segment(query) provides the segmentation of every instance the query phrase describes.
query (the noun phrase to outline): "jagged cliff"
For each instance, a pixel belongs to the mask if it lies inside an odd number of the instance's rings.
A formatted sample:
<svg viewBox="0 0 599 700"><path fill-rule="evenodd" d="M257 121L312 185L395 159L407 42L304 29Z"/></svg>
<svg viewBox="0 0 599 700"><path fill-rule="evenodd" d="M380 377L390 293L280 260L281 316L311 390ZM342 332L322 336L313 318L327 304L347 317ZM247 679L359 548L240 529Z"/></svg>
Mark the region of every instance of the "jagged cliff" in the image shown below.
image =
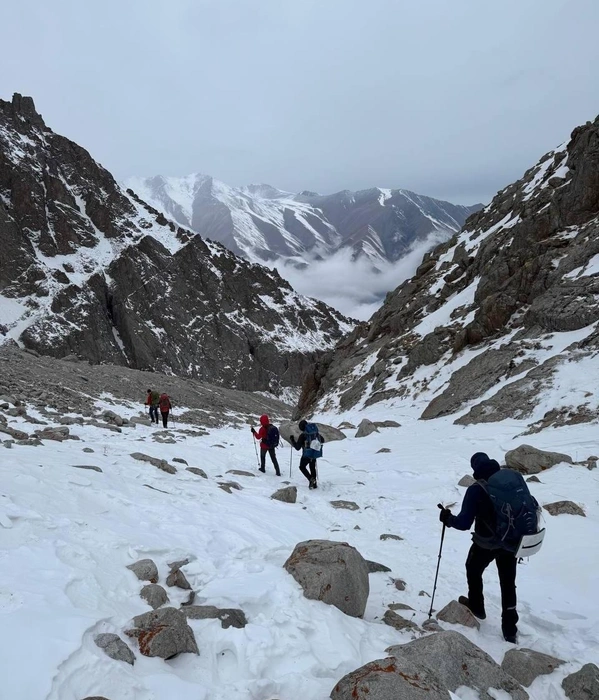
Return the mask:
<svg viewBox="0 0 599 700"><path fill-rule="evenodd" d="M60 357L73 354L96 363L104 362L194 377L240 389L279 392L286 387L296 387L316 352L332 346L352 324L325 304L298 296L277 273L239 258L222 246L180 227L134 195L121 189L109 172L93 160L87 151L48 128L29 97L14 96L12 102L0 101L0 239L3 247L0 262L0 343L11 341L45 354Z"/></svg>
<svg viewBox="0 0 599 700"><path fill-rule="evenodd" d="M499 192L488 206L468 219L461 232L426 255L416 274L388 295L383 307L315 365L305 382L299 408L304 412L321 406L339 410L386 401L399 407L404 401L421 405L424 420L454 413L460 423L500 420L531 415L539 392L551 389L552 377L569 361L595 355L599 338L595 325L599 316L599 118L575 129L569 141L546 155L518 181ZM556 402L573 416L596 416L596 407L589 408L579 395ZM567 419L558 408L557 413L553 424Z"/></svg>

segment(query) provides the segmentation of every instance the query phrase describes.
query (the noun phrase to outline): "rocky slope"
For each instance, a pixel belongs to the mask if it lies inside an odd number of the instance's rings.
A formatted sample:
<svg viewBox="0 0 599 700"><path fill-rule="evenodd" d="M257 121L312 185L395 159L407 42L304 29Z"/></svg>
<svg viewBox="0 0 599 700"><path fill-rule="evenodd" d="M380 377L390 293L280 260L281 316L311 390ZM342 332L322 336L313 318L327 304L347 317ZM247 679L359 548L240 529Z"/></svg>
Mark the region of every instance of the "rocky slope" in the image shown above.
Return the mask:
<svg viewBox="0 0 599 700"><path fill-rule="evenodd" d="M199 378L240 389L279 392L284 388L297 386L314 352L332 346L352 325L327 305L297 295L276 272L245 261L224 248L180 227L131 193L121 190L111 175L82 148L50 130L36 111L32 99L15 95L12 102L0 101L0 238L4 246L0 263L0 343L12 340L41 353L61 357L73 354L96 363L102 362Z"/></svg>
<svg viewBox="0 0 599 700"><path fill-rule="evenodd" d="M597 404L584 389L584 372L597 370L599 299L599 118L574 130L569 141L546 155L518 181L498 193L489 206L469 218L462 231L427 255L415 275L387 296L385 304L367 324L362 324L315 367L305 384L300 405L302 412L325 407L339 410L386 401L399 408L403 402L420 402L424 420L455 413L458 423L497 421L510 417L537 419L531 429L597 418ZM533 415L539 393L551 391L556 375L572 372L571 392L555 397L555 410L541 417Z"/></svg>
<svg viewBox="0 0 599 700"><path fill-rule="evenodd" d="M180 178L171 177L131 178L126 184L153 206L181 224L225 245L231 250L255 262L280 261L284 264L300 266L325 258L340 250L349 249L354 259L366 258L376 267L385 262L396 262L416 243L435 233L444 239L460 229L468 215L482 206L461 206L419 195L409 191L374 188L357 192L345 191L325 196L309 192L297 194L282 191L268 185L252 185L240 188L231 187L209 176L195 174Z"/></svg>

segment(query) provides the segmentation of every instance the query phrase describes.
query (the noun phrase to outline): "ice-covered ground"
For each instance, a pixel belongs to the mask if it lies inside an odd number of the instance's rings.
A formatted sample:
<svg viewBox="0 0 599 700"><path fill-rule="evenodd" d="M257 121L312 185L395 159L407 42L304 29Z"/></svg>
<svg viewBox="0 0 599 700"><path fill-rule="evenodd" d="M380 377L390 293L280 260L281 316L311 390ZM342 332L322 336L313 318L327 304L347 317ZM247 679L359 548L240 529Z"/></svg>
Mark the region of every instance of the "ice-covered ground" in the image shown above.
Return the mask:
<svg viewBox="0 0 599 700"><path fill-rule="evenodd" d="M204 437L189 437L173 429L176 445L153 442L151 428L139 426L116 435L93 427L71 427L82 440L0 449L0 697L12 700L79 700L93 694L116 700L325 700L342 675L373 659L384 657L385 647L411 639L380 622L389 602L411 604L417 624L426 619L430 599L418 592L432 590L441 529L436 504L459 502L465 490L455 485L469 470L469 455L482 450L501 460L505 451L523 442L583 459L599 451L595 426L573 426L515 439L523 425L516 421L466 427L453 426L450 418L424 422L381 406L340 416L324 416L324 422L396 419L403 427L385 429L366 438L330 443L319 465L320 489L311 492L297 469L298 456L294 451L291 481L299 487L297 504L284 504L268 498L289 476L290 448L278 450L284 477L258 473L249 429L220 429ZM587 517L546 515L548 532L542 552L518 569L520 644L571 661L550 676L538 678L528 691L533 700L560 700L562 677L599 658L599 472L562 464L540 475L542 484L530 484L541 504L568 498L584 506ZM201 603L243 608L250 623L243 629L222 629L219 620L191 621L201 656L186 654L167 662L138 655L134 667L110 659L92 643L97 632L124 632L133 616L149 610L138 594L142 585L125 566L145 556L157 561L163 586L168 562L185 557L194 559L184 570ZM296 543L314 537L350 542L367 558L390 566L392 573L370 575L371 592L364 620L349 618L334 607L306 599L283 565ZM464 563L470 540L467 534L450 530L446 535L435 609L465 593ZM500 662L508 647L499 633L499 588L495 569L486 573L487 616L479 631L459 629ZM207 472L207 481L185 470L182 464L173 476L129 457L135 450L169 460L176 456ZM335 499L355 500L359 511L336 510L328 503ZM244 489L229 494L218 488L217 481L235 479ZM187 594L169 587L170 600L177 606ZM253 470L255 478L226 474L229 469ZM74 469L73 465L97 465L103 473ZM391 578L404 578L407 590L398 592ZM400 535L404 541L378 539L385 532ZM472 690L454 696L471 700ZM384 446L392 452L376 454ZM133 411L117 408L124 416Z"/></svg>

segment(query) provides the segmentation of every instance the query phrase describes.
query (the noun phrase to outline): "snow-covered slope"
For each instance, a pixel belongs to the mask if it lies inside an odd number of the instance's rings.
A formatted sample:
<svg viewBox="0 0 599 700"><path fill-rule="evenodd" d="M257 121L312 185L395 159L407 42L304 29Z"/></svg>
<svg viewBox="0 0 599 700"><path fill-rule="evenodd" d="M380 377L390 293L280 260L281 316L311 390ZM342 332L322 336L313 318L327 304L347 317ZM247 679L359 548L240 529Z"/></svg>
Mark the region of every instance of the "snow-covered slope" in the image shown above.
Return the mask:
<svg viewBox="0 0 599 700"><path fill-rule="evenodd" d="M332 346L353 324L325 304L296 294L278 273L237 256L219 243L209 242L196 233L180 227L132 193L122 190L110 174L79 146L50 130L36 110L32 99L15 95L12 102L0 101L0 234L3 248L0 260L0 343L13 341L42 353L59 357L74 354L96 363L108 362L202 378L240 388L280 392L286 387L297 387L313 353Z"/></svg>
<svg viewBox="0 0 599 700"><path fill-rule="evenodd" d="M341 249L350 248L354 259L365 258L375 267L398 260L415 242L423 240L435 232L444 233L448 236L460 229L466 218L481 206L460 206L418 195L406 190L373 189L356 192L344 191L325 196L309 192L295 194L278 190L268 185L253 185L239 188L231 187L207 175L196 174L185 177L130 178L125 185L155 207L177 221L255 262L278 262L299 266L328 257Z"/></svg>
<svg viewBox="0 0 599 700"><path fill-rule="evenodd" d="M290 479L287 449L278 450L284 477L258 473L247 428L217 428L202 436L179 423L168 434L140 425L112 432L90 426L70 426L71 433L81 439L4 449L0 463L0 620L0 655L3 670L1 696L11 700L73 700L99 695L112 700L326 700L339 679L362 664L384 657L387 646L409 642L415 633L397 631L381 622L388 605L396 602L413 608L399 612L419 625L427 619L441 533L436 503L459 503L465 491L456 482L469 471L469 455L482 449L501 461L504 452L522 442L515 437L527 425L518 419L490 425L455 426L449 417L420 422L418 408L393 411L380 404L364 410L352 409L340 416L318 415L325 422L398 419L402 427L382 429L370 437L331 442L319 463L320 489L309 492L294 455ZM543 550L517 571L520 646L557 656L567 662L551 674L539 676L527 690L530 700L566 700L561 680L588 662L596 663L599 638L598 572L592 558L599 531L596 471L563 463L541 474L541 483L529 484L541 504L569 498L583 506L587 517L545 515L547 534ZM243 609L249 623L242 629L223 629L219 619L189 620L201 654L183 654L169 661L141 656L136 641L124 635L134 616L151 610L139 595L143 584L125 567L144 557L155 560L172 605L178 608L190 592L166 586L169 562L189 558L183 570L200 604ZM370 592L364 620L349 617L330 605L307 599L283 565L297 543L311 538L350 542L368 559L387 565L392 572L370 574ZM469 535L451 530L446 533L435 604L437 610L466 591L464 563L470 543ZM493 568L485 574L487 615L479 631L443 623L443 628L459 630L499 662L511 647L501 638L499 585ZM525 439L538 447L564 452L580 460L596 452L596 427L577 424ZM118 634L137 657L133 666L109 658L94 643L94 636L106 632ZM288 504L269 499L284 479L298 485L298 503ZM137 414L139 406L105 396L96 403L128 418ZM172 475L129 456L136 451L169 461L178 470ZM29 415L55 426L61 416L26 405ZM329 502L338 498L357 503L358 511L335 510ZM9 426L30 432L34 427L22 417L8 416ZM451 695L452 700L473 700L478 694L465 686ZM599 393L598 372L587 372L587 389ZM174 457L206 471L207 480L192 473ZM218 483L232 480L243 488L227 494ZM563 375L558 390L568 391L570 377ZM248 471L256 476L230 475L231 468ZM380 540L385 533L401 536L402 540ZM405 591L397 590L394 579L405 581ZM508 696L491 690L496 699Z"/></svg>
<svg viewBox="0 0 599 700"><path fill-rule="evenodd" d="M579 421L597 421L599 417L598 397L585 393L583 372L567 394L556 395L559 374L574 362L581 367L593 367L599 348L599 283L596 264L599 248L599 118L574 130L570 140L547 154L518 181L501 191L485 209L471 217L461 232L426 255L415 276L387 295L385 303L369 322L359 327L319 364L306 385L301 406L306 411L316 407L340 410L382 402L389 407L420 406L424 420L451 414L458 423L497 421L514 417L528 417L532 429ZM539 415L539 396L545 392L554 393L554 405L545 415Z"/></svg>

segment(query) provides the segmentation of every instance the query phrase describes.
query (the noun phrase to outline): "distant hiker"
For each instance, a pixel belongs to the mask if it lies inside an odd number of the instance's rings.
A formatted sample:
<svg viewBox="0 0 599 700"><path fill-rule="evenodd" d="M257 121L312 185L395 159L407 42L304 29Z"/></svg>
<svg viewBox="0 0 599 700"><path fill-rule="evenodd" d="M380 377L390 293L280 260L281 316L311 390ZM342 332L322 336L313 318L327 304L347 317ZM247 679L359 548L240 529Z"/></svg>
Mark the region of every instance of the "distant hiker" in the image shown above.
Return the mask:
<svg viewBox="0 0 599 700"><path fill-rule="evenodd" d="M324 444L324 439L320 436L317 425L302 419L299 423L299 428L302 432L297 440L292 434L290 437L291 444L297 450L302 450L302 455L300 460L299 469L309 482L309 489L318 489L316 460L322 456L322 448ZM311 468L309 473L307 467Z"/></svg>
<svg viewBox="0 0 599 700"><path fill-rule="evenodd" d="M149 413L152 423L158 424L159 420L158 417L158 413L160 400L160 396L159 392L148 389L147 392L147 396L145 404L149 407Z"/></svg>
<svg viewBox="0 0 599 700"><path fill-rule="evenodd" d="M166 430L168 423L169 412L172 407L169 396L165 393L162 393L159 398L159 405L160 411L162 418L163 426Z"/></svg>
<svg viewBox="0 0 599 700"><path fill-rule="evenodd" d="M265 473L266 456L268 453L275 469L276 475L281 476L275 449L279 444L280 437L278 428L270 422L268 415L264 414L260 418L261 427L257 433L252 426L251 431L255 439L261 440L260 449L260 464L259 471Z"/></svg>
<svg viewBox="0 0 599 700"><path fill-rule="evenodd" d="M460 513L455 517L448 508L442 508L439 519L448 527L464 531L470 530L474 521L473 541L466 562L468 597L459 597L459 602L466 606L479 619L486 618L483 590L483 572L493 560L496 564L500 582L502 605L502 631L506 641L516 644L518 615L517 610L516 583L517 552L523 537L538 532L537 502L530 493L521 475L511 469L501 469L497 462L484 453L476 453L470 459L476 483L468 487L464 497Z"/></svg>

